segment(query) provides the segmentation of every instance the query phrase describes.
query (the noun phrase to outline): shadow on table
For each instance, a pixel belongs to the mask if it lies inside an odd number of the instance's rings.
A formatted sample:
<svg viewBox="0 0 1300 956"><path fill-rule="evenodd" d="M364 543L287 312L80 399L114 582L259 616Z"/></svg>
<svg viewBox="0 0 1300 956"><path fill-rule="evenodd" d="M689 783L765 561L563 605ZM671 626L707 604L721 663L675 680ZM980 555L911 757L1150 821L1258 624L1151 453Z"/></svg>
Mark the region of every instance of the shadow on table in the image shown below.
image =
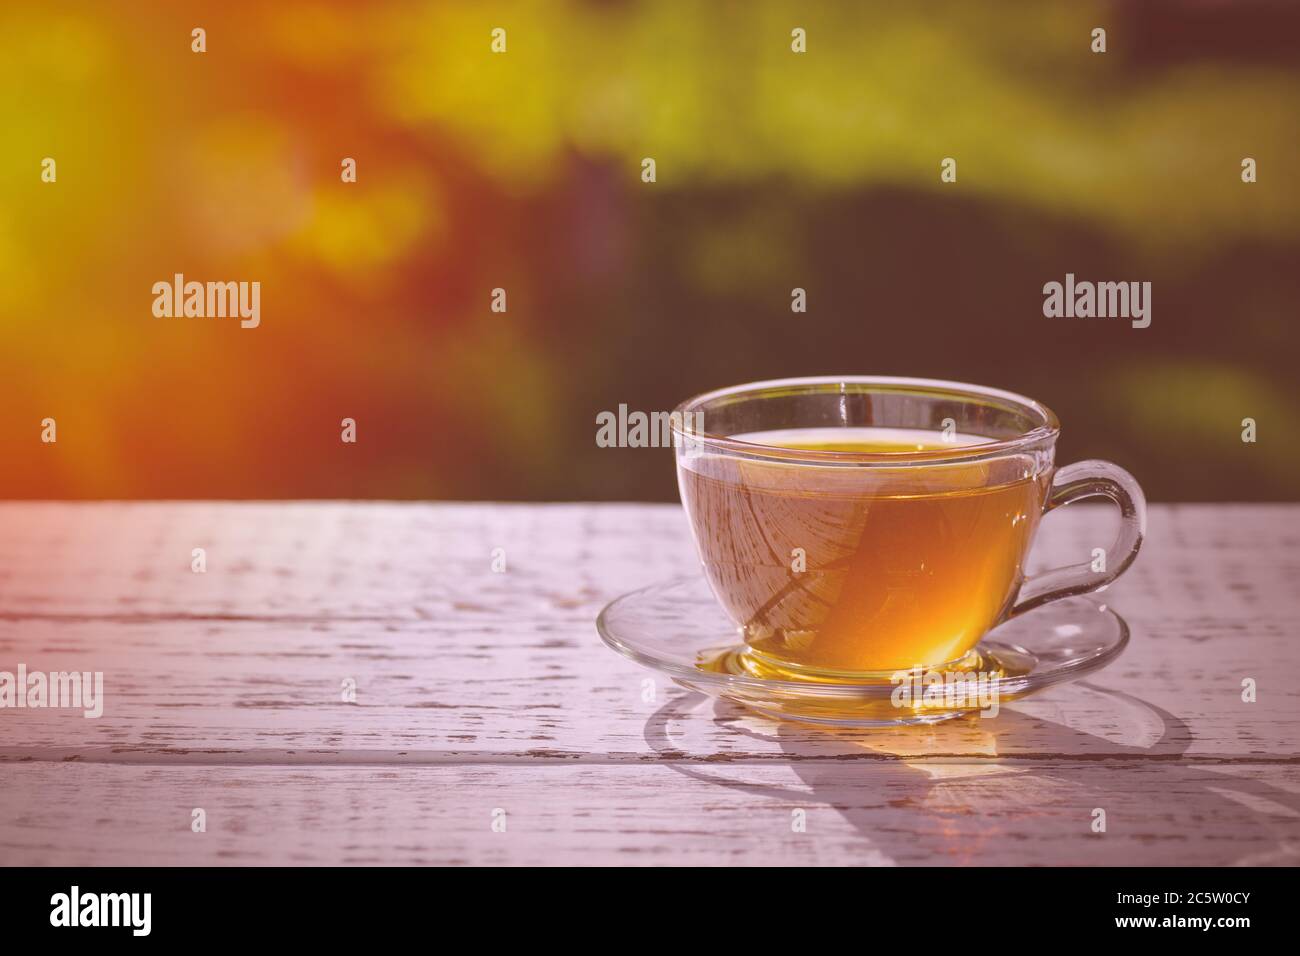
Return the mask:
<svg viewBox="0 0 1300 956"><path fill-rule="evenodd" d="M674 770L714 785L780 800L794 808L826 807L839 813L881 853L898 863L1218 864L1293 865L1300 861L1300 794L1233 773L1215 771L1230 758L1186 754L1193 737L1187 724L1173 714L1128 694L1081 683L1075 686L1113 701L1116 713L1142 711L1151 741L1135 745L1114 740L1126 730L1111 723L1103 735L1007 706L994 722L972 717L931 726L855 730L825 729L764 719L730 702L689 694L670 700L646 721L645 740ZM710 719L715 727L780 746L770 757L719 753L692 755L671 741L668 730L675 721ZM789 787L745 778L771 776L772 765L789 765L799 781ZM1106 812L1107 834L1093 833L1095 809Z"/></svg>

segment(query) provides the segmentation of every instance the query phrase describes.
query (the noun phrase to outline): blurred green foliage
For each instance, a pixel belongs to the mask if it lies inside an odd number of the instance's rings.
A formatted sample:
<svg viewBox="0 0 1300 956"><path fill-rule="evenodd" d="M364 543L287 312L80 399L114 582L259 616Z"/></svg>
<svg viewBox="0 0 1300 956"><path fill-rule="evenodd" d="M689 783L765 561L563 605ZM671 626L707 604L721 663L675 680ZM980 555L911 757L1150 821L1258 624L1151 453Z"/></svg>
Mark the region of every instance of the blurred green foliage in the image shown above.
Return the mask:
<svg viewBox="0 0 1300 956"><path fill-rule="evenodd" d="M1155 500L1295 498L1299 273L1300 193L1293 184L1300 77L1290 48L1300 11L1285 4L628 2L151 4L130 7L16 3L0 12L0 88L7 93L0 176L0 438L13 453L0 494L56 497L254 497L675 498L668 453L595 447L595 414L619 407L666 410L691 393L740 381L805 374L882 373L970 380L1026 392L1053 406L1065 424L1060 458L1109 457L1132 469ZM177 270L201 278L260 278L266 317L257 331L152 320L146 290ZM1064 277L1153 282L1153 325L1043 318L1041 286ZM60 415L59 449L34 444L35 421ZM359 420L359 444L342 449L336 424L345 415ZM37 181L42 156L59 157L58 186ZM358 159L358 183L339 184L340 157ZM209 53L189 51L193 25L208 29ZM808 314L790 313L791 288L808 290ZM940 183L941 158L958 160L958 182ZM1256 158L1260 182L1241 183L1240 161ZM508 290L508 313L489 311L490 290ZM1258 443L1240 442L1242 418L1259 421ZM792 28L806 29L808 53L790 51ZM489 51L494 27L507 30L507 53ZM642 158L656 159L657 183L640 181ZM1107 29L1107 53L1089 50L1096 26Z"/></svg>

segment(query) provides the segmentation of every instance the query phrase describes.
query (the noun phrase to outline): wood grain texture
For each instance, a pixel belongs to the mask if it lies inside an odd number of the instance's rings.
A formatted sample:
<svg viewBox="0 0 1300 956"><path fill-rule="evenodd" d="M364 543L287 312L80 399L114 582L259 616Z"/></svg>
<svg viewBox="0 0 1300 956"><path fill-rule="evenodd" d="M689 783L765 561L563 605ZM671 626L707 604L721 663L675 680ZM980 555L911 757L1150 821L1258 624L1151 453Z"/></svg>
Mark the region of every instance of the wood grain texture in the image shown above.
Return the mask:
<svg viewBox="0 0 1300 956"><path fill-rule="evenodd" d="M1299 861L1300 769L1247 766L1205 768L1158 761L1110 765L1063 760L1032 767L871 765L848 768L828 762L693 767L671 764L635 766L478 765L433 767L148 767L37 762L4 767L6 819L0 833L5 862L30 865L114 862L138 864L610 864L793 865L1146 864L1295 864ZM206 833L191 832L194 807L206 812ZM1107 811L1107 832L1092 832L1093 810ZM505 811L505 832L492 831L493 810ZM803 832L795 832L796 811L802 811Z"/></svg>
<svg viewBox="0 0 1300 956"><path fill-rule="evenodd" d="M604 648L592 624L602 604L626 590L699 568L677 506L279 503L0 504L0 669L104 671L106 705L100 720L58 710L0 709L0 862L468 862L965 863L973 847L988 862L1288 862L1300 846L1300 648L1295 621L1300 610L1300 506L1161 506L1151 509L1147 543L1137 565L1105 595L1134 628L1130 649L1106 672L1010 706L997 721L971 719L922 730L835 733L767 720L681 691ZM1033 555L1036 567L1078 561L1110 543L1114 522L1105 507L1072 506L1046 519ZM190 835L188 809L206 800L242 822ZM492 833L485 817L497 805L509 810L508 833ZM1088 831L1092 808L1108 809L1107 835ZM790 833L791 808L821 822ZM207 574L189 570L194 547L206 548ZM1258 702L1241 701L1242 678L1258 680ZM356 680L357 703L342 702L343 680ZM505 573L492 571L494 548L504 549Z"/></svg>

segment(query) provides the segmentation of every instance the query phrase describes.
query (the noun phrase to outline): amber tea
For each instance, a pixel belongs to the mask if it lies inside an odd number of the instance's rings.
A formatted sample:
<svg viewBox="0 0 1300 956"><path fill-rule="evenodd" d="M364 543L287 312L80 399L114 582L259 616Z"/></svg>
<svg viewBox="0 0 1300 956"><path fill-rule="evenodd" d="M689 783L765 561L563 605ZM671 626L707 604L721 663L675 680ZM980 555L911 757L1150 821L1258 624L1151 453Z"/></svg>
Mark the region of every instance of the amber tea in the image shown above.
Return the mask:
<svg viewBox="0 0 1300 956"><path fill-rule="evenodd" d="M681 463L680 484L707 577L719 601L742 627L754 661L772 676L850 676L951 662L962 658L1009 608L1023 580L1023 564L1040 517L1050 476L1022 455L937 463L890 462L888 456L966 447L991 441L980 436L874 427L800 428L732 436L735 440L784 449L871 453L874 462L808 463L765 456L704 454Z"/></svg>

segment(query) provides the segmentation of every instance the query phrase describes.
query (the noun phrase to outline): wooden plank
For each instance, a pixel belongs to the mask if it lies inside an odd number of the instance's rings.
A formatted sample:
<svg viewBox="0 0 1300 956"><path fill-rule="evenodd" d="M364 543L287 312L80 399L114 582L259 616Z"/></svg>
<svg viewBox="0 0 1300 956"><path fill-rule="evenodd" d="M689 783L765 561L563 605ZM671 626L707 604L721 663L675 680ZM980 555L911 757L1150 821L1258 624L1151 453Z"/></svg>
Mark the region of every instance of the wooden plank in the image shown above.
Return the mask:
<svg viewBox="0 0 1300 956"><path fill-rule="evenodd" d="M666 754L704 760L775 758L804 751L877 759L928 753L937 758L1054 757L1086 754L1264 760L1297 758L1295 695L1273 692L1271 681L1259 703L1244 704L1233 682L1186 661L1155 686L1145 675L1166 665L1156 644L1110 674L1007 705L996 721L972 718L923 729L862 733L777 724L725 702L717 702L657 684L653 701L644 700L643 672L589 640L586 651L595 661L576 674L549 668L546 661L563 660L567 646L535 650L543 680L519 667L497 671L490 655L471 662L476 671L454 669L463 656L434 651L367 661L368 650L264 652L252 648L275 637L242 626L214 637L202 656L155 658L136 653L171 637L164 629L117 652L83 650L65 633L66 652L24 655L30 665L62 670L78 665L105 672L105 715L87 720L74 710L8 710L0 715L0 761L29 759L164 762L247 756L251 762L440 763L505 756L564 762L641 762ZM340 674L358 681L356 704L341 701ZM318 647L331 635L312 633ZM451 667L451 677L438 676L438 667ZM87 642L98 633L86 626Z"/></svg>
<svg viewBox="0 0 1300 956"><path fill-rule="evenodd" d="M152 767L43 762L0 765L0 863L19 865L157 864L689 864L710 865L1071 864L1166 865L1295 864L1300 858L1300 766L1201 766L1172 761L1056 760L1031 766L870 764L847 767L834 759L773 764L567 766L494 764L394 768L205 766ZM195 807L205 810L207 832L190 831ZM1106 833L1092 832L1095 809L1106 811ZM492 832L493 810L505 810L505 832ZM805 831L795 832L796 812L802 812Z"/></svg>
<svg viewBox="0 0 1300 956"><path fill-rule="evenodd" d="M443 621L469 627L506 620L589 621L606 600L623 591L698 568L680 508L638 505L588 505L277 503L2 503L0 511L0 613L12 619L88 617L113 620L262 618L293 622L354 620L370 624L392 621ZM207 573L192 573L192 551L205 548ZM492 571L496 548L505 555L505 572Z"/></svg>
<svg viewBox="0 0 1300 956"><path fill-rule="evenodd" d="M322 620L453 620L465 625L502 618L586 621L617 593L665 578L698 573L698 563L680 507L674 505L303 503L9 503L0 506L0 615L14 619L88 617L122 619L217 617ZM1114 589L1127 614L1193 623L1202 617L1235 617L1244 624L1294 613L1300 598L1293 583L1300 572L1300 505L1157 505L1150 510L1147 544L1137 564ZM1114 522L1109 507L1083 504L1056 511L1043 524L1033 558L1036 566L1089 559L1092 548L1110 546ZM206 548L208 573L191 573L191 551ZM498 547L505 551L507 572L492 573L492 553Z"/></svg>
<svg viewBox="0 0 1300 956"><path fill-rule="evenodd" d="M645 671L602 647L591 621L605 601L630 587L697 568L679 509L665 506L289 505L201 504L2 505L0 669L104 671L107 709L98 721L60 710L0 712L0 760L63 759L169 762L203 759L200 752L253 762L451 763L494 758L605 763L663 760L665 752L703 760L778 760L850 745L853 760L915 758L918 745L935 760L1079 756L1276 760L1300 755L1300 645L1295 641L1297 506L1153 507L1148 545L1136 568L1107 595L1134 625L1134 641L1122 659L1086 686L1061 687L1016 705L998 722L974 720L904 734L838 735L750 716L736 708L675 694ZM1077 506L1048 518L1039 543L1038 564L1084 557L1106 534L1106 511ZM210 544L208 573L190 573L188 544ZM1242 677L1260 681L1259 702L1241 702ZM491 571L491 549L506 547L507 572ZM357 703L342 702L341 683L357 681Z"/></svg>

